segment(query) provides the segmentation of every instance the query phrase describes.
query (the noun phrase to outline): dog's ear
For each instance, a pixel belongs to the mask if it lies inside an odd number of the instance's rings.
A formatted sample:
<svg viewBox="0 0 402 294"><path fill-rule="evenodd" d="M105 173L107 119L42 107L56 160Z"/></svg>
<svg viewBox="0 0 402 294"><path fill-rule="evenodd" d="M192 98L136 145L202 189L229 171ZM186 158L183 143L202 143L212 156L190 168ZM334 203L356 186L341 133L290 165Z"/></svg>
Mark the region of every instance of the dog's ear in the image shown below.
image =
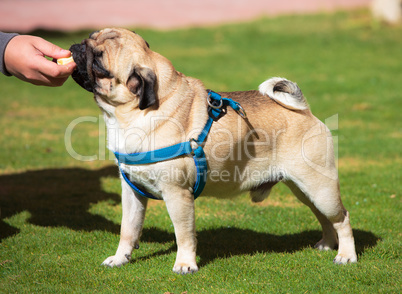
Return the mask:
<svg viewBox="0 0 402 294"><path fill-rule="evenodd" d="M156 80L156 76L154 72L150 68L144 67L135 67L133 71L127 81L127 88L134 94L139 96L139 109L143 110L155 104L156 102L155 86Z"/></svg>

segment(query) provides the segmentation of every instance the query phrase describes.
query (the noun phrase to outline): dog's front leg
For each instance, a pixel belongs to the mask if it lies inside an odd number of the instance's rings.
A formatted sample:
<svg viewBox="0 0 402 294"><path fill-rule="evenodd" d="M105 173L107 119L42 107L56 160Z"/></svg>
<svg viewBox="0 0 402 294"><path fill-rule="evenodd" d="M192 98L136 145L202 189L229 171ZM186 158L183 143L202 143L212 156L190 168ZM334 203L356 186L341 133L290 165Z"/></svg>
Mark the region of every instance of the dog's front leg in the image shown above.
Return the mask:
<svg viewBox="0 0 402 294"><path fill-rule="evenodd" d="M128 185L123 179L122 182L122 218L120 240L118 248L115 255L108 258L101 264L112 267L116 266L119 267L129 262L131 258L132 249L139 247L139 241L143 226L148 198L135 194L133 190Z"/></svg>
<svg viewBox="0 0 402 294"><path fill-rule="evenodd" d="M170 190L168 196L164 198L169 214L174 226L178 250L177 252L176 261L173 268L173 271L180 274L185 274L197 272L198 268L196 262L196 246L197 244L195 230L194 201L193 195L187 190L177 189L180 191L174 191Z"/></svg>

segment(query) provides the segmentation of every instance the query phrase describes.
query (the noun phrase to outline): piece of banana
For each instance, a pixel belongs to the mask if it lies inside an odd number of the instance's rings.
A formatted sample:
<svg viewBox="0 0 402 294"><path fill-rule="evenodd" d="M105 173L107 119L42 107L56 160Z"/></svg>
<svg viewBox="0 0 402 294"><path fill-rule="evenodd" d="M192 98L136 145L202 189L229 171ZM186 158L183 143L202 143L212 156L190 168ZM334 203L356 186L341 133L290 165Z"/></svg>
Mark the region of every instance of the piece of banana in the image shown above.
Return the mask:
<svg viewBox="0 0 402 294"><path fill-rule="evenodd" d="M67 58L63 58L57 59L57 64L60 65L65 65L74 61L72 56L71 56Z"/></svg>

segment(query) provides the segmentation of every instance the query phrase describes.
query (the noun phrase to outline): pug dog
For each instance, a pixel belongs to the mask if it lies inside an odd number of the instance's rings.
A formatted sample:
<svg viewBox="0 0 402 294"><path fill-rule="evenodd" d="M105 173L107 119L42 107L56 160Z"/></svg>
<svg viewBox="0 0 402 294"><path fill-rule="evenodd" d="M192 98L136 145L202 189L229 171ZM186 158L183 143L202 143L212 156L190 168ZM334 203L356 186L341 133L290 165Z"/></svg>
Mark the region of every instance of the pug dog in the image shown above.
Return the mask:
<svg viewBox="0 0 402 294"><path fill-rule="evenodd" d="M260 85L259 90L221 93L222 97L228 97L239 103L244 111L244 116L228 107L213 122L202 147L207 163L207 180L200 196L211 196L219 198L230 198L249 191L252 201L259 202L266 198L275 184L282 182L290 188L297 198L311 209L322 226L323 238L314 246L320 250L339 249L334 261L337 265L357 262L354 240L348 212L341 202L339 181L334 156L332 139L329 129L313 115L299 87L294 83L282 78L271 78ZM208 120L211 106L217 108L221 106L211 105L209 96L202 82L177 71L168 59L153 51L145 40L134 32L119 28L107 28L93 33L80 44L73 45L70 49L77 66L72 78L81 86L94 94L94 99L103 113L108 135L108 148L115 153L134 154L156 150L189 141L197 146L194 139L202 132ZM115 255L108 257L102 264L111 267L118 267L130 262L133 248L138 248L148 200L139 190L165 202L174 227L178 250L173 271L182 274L197 272L194 197L194 187L197 177L197 169L191 155L185 154L163 161L133 165L126 163L120 163L122 191L122 217L120 241ZM132 188L128 181L135 184L138 190Z"/></svg>

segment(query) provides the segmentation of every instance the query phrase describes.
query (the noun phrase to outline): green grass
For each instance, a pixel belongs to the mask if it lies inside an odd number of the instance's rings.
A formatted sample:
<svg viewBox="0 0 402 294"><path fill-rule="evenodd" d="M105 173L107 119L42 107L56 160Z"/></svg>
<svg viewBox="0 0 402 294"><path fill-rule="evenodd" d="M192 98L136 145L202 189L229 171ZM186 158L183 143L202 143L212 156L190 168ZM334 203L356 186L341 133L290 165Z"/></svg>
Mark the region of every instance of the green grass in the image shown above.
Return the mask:
<svg viewBox="0 0 402 294"><path fill-rule="evenodd" d="M278 185L268 200L259 205L251 204L246 194L234 200L197 199L196 204L196 222L199 242L197 256L200 271L194 275L180 276L172 272L176 248L172 224L162 202L151 201L146 220L140 249L133 252L133 262L121 268L111 269L99 266L104 259L115 252L119 238L119 225L121 217L120 190L117 170L104 147L104 130L100 121L79 123L72 133L74 151L83 155L96 155L100 160L81 162L68 155L64 142L65 131L71 122L84 115L99 120L99 111L91 96L70 80L61 88L35 87L12 78L0 76L0 125L2 130L0 160L0 293L92 293L96 292L163 293L253 293L399 293L401 289L401 157L402 127L400 118L402 85L402 28L373 25L366 10L329 15L291 16L223 26L161 32L142 29L136 29L150 44L152 49L168 57L179 71L202 80L208 88L223 91L256 89L268 76L283 76L298 83L308 100L315 115L322 120L338 114L338 126L333 128L339 147L339 169L343 201L351 215L359 261L354 265L340 266L331 264L336 252L320 252L311 248L320 237L320 226L311 212L297 201L283 185ZM88 32L58 34L41 31L40 35L65 48L87 36Z"/></svg>

